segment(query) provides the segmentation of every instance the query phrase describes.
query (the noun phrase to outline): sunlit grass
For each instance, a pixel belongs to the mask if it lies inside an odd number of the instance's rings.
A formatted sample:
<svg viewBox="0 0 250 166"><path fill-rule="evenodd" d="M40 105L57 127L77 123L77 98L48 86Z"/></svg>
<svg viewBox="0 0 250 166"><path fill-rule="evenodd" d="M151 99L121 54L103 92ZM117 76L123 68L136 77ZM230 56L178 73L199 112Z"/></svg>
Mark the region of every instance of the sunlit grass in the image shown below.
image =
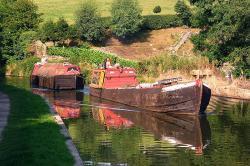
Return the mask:
<svg viewBox="0 0 250 166"><path fill-rule="evenodd" d="M43 100L40 96L35 95L28 91L11 86L0 83L0 90L7 94L10 98L11 104L11 109L7 125L3 133L3 138L0 144L0 165L20 166L22 165L26 166L31 165L73 165L74 161L66 146L65 142L65 138L60 134L60 130L59 126L55 123L49 111L49 107Z"/></svg>
<svg viewBox="0 0 250 166"><path fill-rule="evenodd" d="M75 22L74 21L76 11L79 7L84 1L85 0L52 0L54 1L48 0L34 0L34 2L38 5L39 9L39 12L44 13L43 18L46 20L55 20L59 18L59 17L63 17L71 23ZM153 10L155 6L160 5L163 11L159 14L175 14L174 9L174 5L176 4L177 0L145 0L147 1L142 0L138 0L140 5L143 10L143 15L149 15L154 14ZM103 17L110 16L110 10L112 2L112 0L95 0L96 4L98 4L98 6L100 13Z"/></svg>

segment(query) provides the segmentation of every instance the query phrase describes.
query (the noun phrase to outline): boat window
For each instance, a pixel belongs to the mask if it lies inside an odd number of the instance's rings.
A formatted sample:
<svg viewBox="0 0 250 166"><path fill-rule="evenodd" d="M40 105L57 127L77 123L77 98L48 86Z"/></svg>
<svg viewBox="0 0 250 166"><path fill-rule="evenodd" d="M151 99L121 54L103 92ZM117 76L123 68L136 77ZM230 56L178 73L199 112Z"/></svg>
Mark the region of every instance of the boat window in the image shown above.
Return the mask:
<svg viewBox="0 0 250 166"><path fill-rule="evenodd" d="M68 70L68 72L71 71L78 71L77 68L73 67L69 67L71 68L68 68L67 72Z"/></svg>

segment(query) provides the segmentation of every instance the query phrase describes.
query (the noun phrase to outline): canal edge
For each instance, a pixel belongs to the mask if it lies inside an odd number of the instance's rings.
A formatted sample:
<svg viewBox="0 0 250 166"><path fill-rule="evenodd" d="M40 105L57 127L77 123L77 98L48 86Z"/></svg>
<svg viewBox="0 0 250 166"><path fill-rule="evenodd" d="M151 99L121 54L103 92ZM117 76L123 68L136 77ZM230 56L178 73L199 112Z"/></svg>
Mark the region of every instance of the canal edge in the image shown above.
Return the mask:
<svg viewBox="0 0 250 166"><path fill-rule="evenodd" d="M72 138L71 138L67 129L62 119L59 115L54 109L52 105L50 104L48 100L43 97L49 107L49 109L56 123L61 127L60 132L65 138L66 140L66 142L65 142L68 149L73 157L75 161L75 162L74 166L83 166L83 162L80 156L79 152L73 142Z"/></svg>
<svg viewBox="0 0 250 166"><path fill-rule="evenodd" d="M7 125L8 121L8 119L10 111L10 102L9 97L5 94L1 92L0 93L0 106L1 104L0 113L0 143L2 139L2 135L3 131Z"/></svg>

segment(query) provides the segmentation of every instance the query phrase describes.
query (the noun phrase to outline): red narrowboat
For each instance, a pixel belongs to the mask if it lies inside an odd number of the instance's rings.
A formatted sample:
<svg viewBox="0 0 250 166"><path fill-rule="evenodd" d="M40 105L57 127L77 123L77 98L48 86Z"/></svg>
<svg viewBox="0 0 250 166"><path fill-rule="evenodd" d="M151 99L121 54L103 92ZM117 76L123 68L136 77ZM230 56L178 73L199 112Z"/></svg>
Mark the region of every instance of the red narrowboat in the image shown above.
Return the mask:
<svg viewBox="0 0 250 166"><path fill-rule="evenodd" d="M131 68L109 68L105 69L97 69L93 70L92 75L92 80L90 86L90 95L101 98L140 108L147 110L158 112L172 113L185 114L199 114L204 113L207 106L209 102L211 95L211 90L207 86L203 84L201 80L197 80L190 82L183 83L179 83L179 78L166 79L155 83L147 83L139 84L136 77L136 73L135 69Z"/></svg>
<svg viewBox="0 0 250 166"><path fill-rule="evenodd" d="M31 77L31 85L36 87L43 88L59 90L66 89L82 89L84 86L84 81L82 76L80 72L80 68L78 66L67 63L44 63L46 64L39 63L35 63L33 71Z"/></svg>

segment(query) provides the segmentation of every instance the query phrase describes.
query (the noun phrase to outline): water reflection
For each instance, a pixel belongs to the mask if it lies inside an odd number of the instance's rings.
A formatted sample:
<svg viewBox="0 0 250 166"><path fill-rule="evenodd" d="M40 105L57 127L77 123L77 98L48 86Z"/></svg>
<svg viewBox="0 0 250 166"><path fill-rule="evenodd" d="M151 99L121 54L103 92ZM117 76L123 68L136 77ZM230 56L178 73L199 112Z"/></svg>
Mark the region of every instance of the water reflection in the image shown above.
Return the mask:
<svg viewBox="0 0 250 166"><path fill-rule="evenodd" d="M209 145L211 138L211 132L208 120L207 120L206 116L190 116L170 115L162 113L157 113L145 111L138 110L130 111L125 111L125 106L121 109L114 108L114 103L106 100L102 100L98 98L92 97L90 99L91 104L96 106L92 108L92 112L94 119L101 123L105 125L107 130L111 127L116 128L137 126L142 128L153 133L157 140L166 141L170 143L179 147L186 147L195 150L195 154L202 154L204 149Z"/></svg>
<svg viewBox="0 0 250 166"><path fill-rule="evenodd" d="M80 104L83 100L83 93L75 91L54 91L38 89L32 89L33 94L37 94L46 98L47 98L54 108L57 113L64 119L71 118L79 118L81 110L80 109Z"/></svg>

